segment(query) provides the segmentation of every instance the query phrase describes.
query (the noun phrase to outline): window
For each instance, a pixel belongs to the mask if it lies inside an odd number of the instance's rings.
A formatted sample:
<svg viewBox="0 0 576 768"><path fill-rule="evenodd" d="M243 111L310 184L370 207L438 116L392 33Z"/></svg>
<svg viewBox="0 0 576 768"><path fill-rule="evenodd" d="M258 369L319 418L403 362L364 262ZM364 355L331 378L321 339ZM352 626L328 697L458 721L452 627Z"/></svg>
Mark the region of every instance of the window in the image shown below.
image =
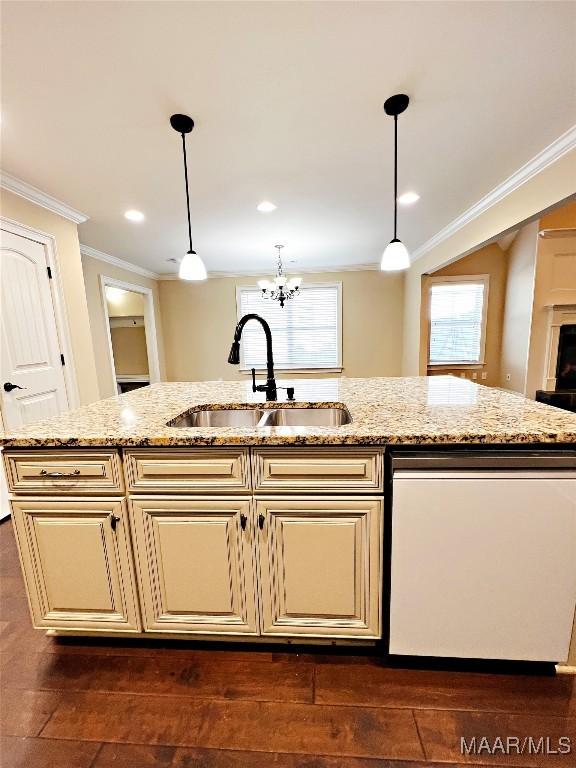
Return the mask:
<svg viewBox="0 0 576 768"><path fill-rule="evenodd" d="M431 278L429 301L430 332L429 337L429 365L450 365L482 364L484 360L485 335L489 277L485 275L478 276Z"/></svg>
<svg viewBox="0 0 576 768"><path fill-rule="evenodd" d="M239 318L248 313L257 313L268 322L272 331L275 368L280 369L341 369L341 283L302 285L297 296L286 302L282 309L277 301L263 298L261 290L256 287L237 287L237 309ZM241 346L241 369L246 370L253 368L265 368L266 360L265 336L259 324L251 321L244 327Z"/></svg>

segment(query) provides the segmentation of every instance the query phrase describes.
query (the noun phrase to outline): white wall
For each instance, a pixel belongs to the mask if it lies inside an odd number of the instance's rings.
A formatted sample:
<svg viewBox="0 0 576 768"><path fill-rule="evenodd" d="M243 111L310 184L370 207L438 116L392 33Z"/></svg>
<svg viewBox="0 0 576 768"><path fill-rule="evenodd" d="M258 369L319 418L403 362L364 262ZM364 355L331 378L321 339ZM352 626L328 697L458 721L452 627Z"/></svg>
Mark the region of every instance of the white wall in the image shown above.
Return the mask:
<svg viewBox="0 0 576 768"><path fill-rule="evenodd" d="M508 252L508 272L502 331L501 362L501 387L525 394L533 307L536 261L538 241L538 222L533 222L520 230Z"/></svg>

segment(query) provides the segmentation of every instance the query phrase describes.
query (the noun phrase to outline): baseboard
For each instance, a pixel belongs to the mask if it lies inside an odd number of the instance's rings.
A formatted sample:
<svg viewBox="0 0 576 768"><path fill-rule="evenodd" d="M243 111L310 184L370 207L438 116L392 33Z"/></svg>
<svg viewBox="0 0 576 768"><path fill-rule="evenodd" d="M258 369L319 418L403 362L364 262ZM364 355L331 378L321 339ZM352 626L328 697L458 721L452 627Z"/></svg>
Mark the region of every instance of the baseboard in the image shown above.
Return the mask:
<svg viewBox="0 0 576 768"><path fill-rule="evenodd" d="M557 674L561 674L574 675L576 676L576 666L567 665L563 664L556 664L556 670Z"/></svg>

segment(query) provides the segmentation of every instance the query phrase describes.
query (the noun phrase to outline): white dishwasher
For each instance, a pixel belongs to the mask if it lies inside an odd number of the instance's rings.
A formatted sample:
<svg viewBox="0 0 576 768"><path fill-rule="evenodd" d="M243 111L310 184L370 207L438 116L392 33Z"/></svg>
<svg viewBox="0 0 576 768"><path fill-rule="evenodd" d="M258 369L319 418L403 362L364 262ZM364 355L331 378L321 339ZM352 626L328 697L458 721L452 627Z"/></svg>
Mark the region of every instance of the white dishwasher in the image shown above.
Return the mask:
<svg viewBox="0 0 576 768"><path fill-rule="evenodd" d="M510 453L446 454L417 454L392 457L391 551L389 653L396 654L443 657L562 662L568 657L576 602L576 461L574 454L514 455Z"/></svg>

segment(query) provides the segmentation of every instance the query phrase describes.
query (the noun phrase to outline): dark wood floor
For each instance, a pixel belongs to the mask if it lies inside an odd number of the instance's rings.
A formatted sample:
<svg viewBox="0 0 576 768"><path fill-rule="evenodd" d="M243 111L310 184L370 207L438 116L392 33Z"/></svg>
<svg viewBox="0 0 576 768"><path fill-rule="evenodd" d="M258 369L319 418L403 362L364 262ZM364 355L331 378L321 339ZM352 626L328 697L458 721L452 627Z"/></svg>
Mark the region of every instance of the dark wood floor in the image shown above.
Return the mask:
<svg viewBox="0 0 576 768"><path fill-rule="evenodd" d="M31 628L10 521L0 524L2 695L2 737L0 757L1 768L396 768L476 764L571 768L576 765L576 678L390 668L375 656L335 655L320 651L244 650L232 646L217 649L172 643L54 640ZM493 736L570 736L573 744L573 755L512 757L460 756L460 737Z"/></svg>

